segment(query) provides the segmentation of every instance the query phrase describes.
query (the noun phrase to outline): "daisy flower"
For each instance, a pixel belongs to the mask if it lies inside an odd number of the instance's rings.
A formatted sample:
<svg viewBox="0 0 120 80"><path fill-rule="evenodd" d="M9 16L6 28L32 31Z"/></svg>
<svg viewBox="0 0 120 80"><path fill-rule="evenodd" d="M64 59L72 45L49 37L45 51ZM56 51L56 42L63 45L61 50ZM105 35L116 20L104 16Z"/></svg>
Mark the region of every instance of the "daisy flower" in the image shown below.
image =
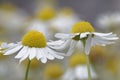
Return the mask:
<svg viewBox="0 0 120 80"><path fill-rule="evenodd" d="M98 17L96 21L98 22L96 22L99 28L104 30L105 29L111 29L112 30L116 28L116 30L118 26L119 28L120 22L120 13L118 12L113 13L103 14Z"/></svg>
<svg viewBox="0 0 120 80"><path fill-rule="evenodd" d="M22 41L19 42L15 44L16 43L12 43L6 44L8 43L2 43L1 46L4 50L4 55L8 55L16 53L18 53L15 57L16 59L20 59L20 63L21 62L27 58L29 58L29 60L31 60L35 58L38 60L39 60L43 63L46 63L47 61L47 59L52 60L56 59L55 58L59 59L63 59L64 58L61 53L55 51L48 47L48 45L44 36L43 33L33 30L31 31L30 31L26 34L23 36Z"/></svg>
<svg viewBox="0 0 120 80"><path fill-rule="evenodd" d="M73 52L77 44L77 43L81 42L83 44L79 47L83 46L84 47L84 51L86 55L89 55L90 51L90 48L96 45L99 45L104 46L108 44L112 44L115 42L112 42L118 39L118 38L115 33L114 35L112 32L108 33L103 33L95 32L94 28L92 26L89 22L84 21L78 22L73 26L71 32L73 32L68 34L62 33L58 33L54 36L57 38L62 39L54 42L51 42L49 46L53 48L54 49L58 50L62 50L66 48L68 46L70 46L69 51L68 49L67 55L71 55Z"/></svg>
<svg viewBox="0 0 120 80"><path fill-rule="evenodd" d="M81 20L77 17L79 16L75 14L72 9L68 8L64 8L62 9L60 10L62 11L59 11L58 15L50 21L50 24L51 28L54 32L70 32L71 27L75 24L73 23L75 23L79 20ZM67 30L68 31L66 31L66 30Z"/></svg>
<svg viewBox="0 0 120 80"><path fill-rule="evenodd" d="M54 63L50 63L52 64L49 64L45 67L44 72L45 80L47 79L54 80L55 78L55 80L60 78L63 74L64 71L63 70L62 66L60 64Z"/></svg>
<svg viewBox="0 0 120 80"><path fill-rule="evenodd" d="M77 80L75 79L80 80L87 80L88 78L87 72L88 74L87 68L87 64L86 57L84 53L79 53L81 54L77 53L76 53L72 55L69 60L69 66L71 66L67 69L62 78L64 80ZM91 73L91 77L92 79L96 79L97 77L97 75L91 65L90 64Z"/></svg>

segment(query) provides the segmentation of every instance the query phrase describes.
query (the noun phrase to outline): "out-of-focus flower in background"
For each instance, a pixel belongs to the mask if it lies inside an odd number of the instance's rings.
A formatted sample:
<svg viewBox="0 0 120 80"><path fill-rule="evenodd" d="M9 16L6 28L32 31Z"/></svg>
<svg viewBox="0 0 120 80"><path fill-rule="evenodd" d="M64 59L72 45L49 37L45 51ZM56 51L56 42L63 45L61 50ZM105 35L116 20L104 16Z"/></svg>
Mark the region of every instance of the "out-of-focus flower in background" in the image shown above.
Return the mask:
<svg viewBox="0 0 120 80"><path fill-rule="evenodd" d="M51 20L50 25L52 30L56 32L63 32L67 33L71 31L71 28L74 24L75 23L78 21L82 20L80 19L79 19L77 14L70 8L68 7L69 8L65 7L67 8L61 8L57 13L56 17Z"/></svg>
<svg viewBox="0 0 120 80"><path fill-rule="evenodd" d="M106 30L113 31L117 31L115 30L119 29L120 23L120 12L112 12L110 13L111 12L108 13L99 15L96 21L96 25L101 29L104 30L108 31Z"/></svg>
<svg viewBox="0 0 120 80"><path fill-rule="evenodd" d="M62 80L60 79L63 74L64 71L63 70L62 66L58 63L49 63L49 65L48 63L44 69L44 73L43 71L44 76L44 80Z"/></svg>
<svg viewBox="0 0 120 80"><path fill-rule="evenodd" d="M76 80L76 79L80 80L78 79L83 80L87 80L88 79L88 75L87 72L88 74L87 67L86 58L85 54L81 53L75 53L70 57L69 62L69 66L63 76L63 80ZM92 80L95 79L97 79L97 75L93 68L91 67L93 66L90 66L91 72Z"/></svg>

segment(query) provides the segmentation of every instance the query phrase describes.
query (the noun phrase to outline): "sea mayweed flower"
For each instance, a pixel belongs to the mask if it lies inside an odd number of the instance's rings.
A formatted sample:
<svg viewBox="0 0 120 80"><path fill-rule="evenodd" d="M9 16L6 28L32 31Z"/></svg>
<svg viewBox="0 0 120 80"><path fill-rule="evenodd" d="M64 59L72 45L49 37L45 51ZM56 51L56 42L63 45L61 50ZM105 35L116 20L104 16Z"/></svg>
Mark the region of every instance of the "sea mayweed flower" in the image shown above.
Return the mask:
<svg viewBox="0 0 120 80"><path fill-rule="evenodd" d="M26 34L24 36L22 39L23 40L15 44L14 43L6 44L8 43L3 43L1 44L1 48L3 48L4 55L9 55L17 52L18 53L15 57L16 59L20 59L20 63L21 62L27 58L28 56L29 60L32 60L33 58L37 58L38 61L39 59L42 63L46 63L47 61L47 59L52 60L56 59L54 58L62 59L64 58L61 53L55 51L48 47L48 45L44 36L43 33L33 30L34 31L30 31Z"/></svg>
<svg viewBox="0 0 120 80"><path fill-rule="evenodd" d="M83 21L82 22L78 22L73 26L71 32L73 32L68 34L62 33L58 33L54 36L57 38L62 39L54 42L51 42L49 46L54 49L57 50L62 50L66 48L68 46L70 46L69 51L68 49L67 55L71 55L72 54L74 50L76 45L77 45L78 42L82 42L83 45L80 46L83 46L85 50L84 51L86 55L89 55L90 51L90 48L96 45L99 45L104 46L108 44L112 44L115 42L112 42L116 40L119 38L115 35L117 34L112 34L112 32L110 33L103 33L95 32L94 28L92 26L89 22Z"/></svg>

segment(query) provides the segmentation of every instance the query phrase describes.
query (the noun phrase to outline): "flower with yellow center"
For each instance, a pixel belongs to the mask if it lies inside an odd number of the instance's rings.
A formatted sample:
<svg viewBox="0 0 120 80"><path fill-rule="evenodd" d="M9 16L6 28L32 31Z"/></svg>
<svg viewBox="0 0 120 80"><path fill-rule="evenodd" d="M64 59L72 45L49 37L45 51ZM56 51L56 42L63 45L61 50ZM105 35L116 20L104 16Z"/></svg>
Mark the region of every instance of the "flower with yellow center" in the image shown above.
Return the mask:
<svg viewBox="0 0 120 80"><path fill-rule="evenodd" d="M69 67L63 76L63 79L61 80L87 80L88 78L88 74L87 76L88 71L87 70L87 66L86 55L83 53L77 53L73 54L70 58L69 63L70 67L70 69ZM90 67L91 71L91 75L92 79L98 78L97 77L97 75L91 65Z"/></svg>
<svg viewBox="0 0 120 80"><path fill-rule="evenodd" d="M37 18L41 20L49 20L55 17L56 13L54 9L50 7L45 7L43 8L39 11L38 12L36 15Z"/></svg>
<svg viewBox="0 0 120 80"><path fill-rule="evenodd" d="M75 67L79 65L85 65L86 63L86 58L85 54L81 53L79 53L81 54L77 53L73 55L72 55L69 61L70 68L71 67Z"/></svg>
<svg viewBox="0 0 120 80"><path fill-rule="evenodd" d="M4 50L4 55L9 55L15 53L19 53L14 57L21 60L19 61L21 62L27 58L29 58L29 60L31 60L35 58L37 58L38 61L39 59L42 63L46 63L47 61L47 59L52 60L56 59L54 58L62 59L65 57L61 56L64 54L55 51L48 47L48 43L47 43L45 38L43 34L43 33L33 30L34 31L30 31L23 36L22 41L21 41L16 44L12 43L8 44L6 43L2 43L1 47L6 50Z"/></svg>
<svg viewBox="0 0 120 80"><path fill-rule="evenodd" d="M54 36L57 38L61 39L61 40L53 42L54 43L51 43L50 47L51 47L57 50L65 49L67 46L70 46L69 51L68 49L67 55L71 55L73 52L75 48L77 43L79 42L83 44L80 46L81 48L81 46L84 47L84 51L86 55L89 55L90 51L90 48L96 45L99 45L104 46L108 44L112 44L114 43L113 41L118 39L119 38L115 35L117 34L107 33L101 33L95 32L94 28L92 26L89 22L83 21L79 22L77 22L73 27L71 31L73 33L68 34L62 33L58 33ZM61 45L56 43L59 43L60 41Z"/></svg>
<svg viewBox="0 0 120 80"><path fill-rule="evenodd" d="M57 79L61 77L63 73L63 71L62 67L58 64L54 63L55 64L51 64L47 65L44 71L45 78L46 77L52 79Z"/></svg>
<svg viewBox="0 0 120 80"><path fill-rule="evenodd" d="M57 16L50 21L50 26L52 27L50 27L52 31L57 32L67 32L65 33L70 32L71 29L74 24L75 22L76 24L76 22L81 20L82 19L78 18L78 14L77 16L70 8L63 8L57 15Z"/></svg>

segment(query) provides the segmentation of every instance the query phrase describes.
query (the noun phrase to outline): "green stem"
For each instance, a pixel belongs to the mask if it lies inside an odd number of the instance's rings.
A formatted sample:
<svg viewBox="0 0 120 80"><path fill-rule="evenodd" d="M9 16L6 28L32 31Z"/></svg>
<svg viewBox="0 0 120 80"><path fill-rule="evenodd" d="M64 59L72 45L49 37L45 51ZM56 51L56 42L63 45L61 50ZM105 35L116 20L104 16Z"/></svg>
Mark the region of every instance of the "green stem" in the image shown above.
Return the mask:
<svg viewBox="0 0 120 80"><path fill-rule="evenodd" d="M23 80L28 80L28 77L29 69L31 61L29 59L27 66L25 75L25 79Z"/></svg>
<svg viewBox="0 0 120 80"><path fill-rule="evenodd" d="M91 80L91 77L90 66L89 56L87 54L86 59L87 59L87 63L88 75L88 80Z"/></svg>

